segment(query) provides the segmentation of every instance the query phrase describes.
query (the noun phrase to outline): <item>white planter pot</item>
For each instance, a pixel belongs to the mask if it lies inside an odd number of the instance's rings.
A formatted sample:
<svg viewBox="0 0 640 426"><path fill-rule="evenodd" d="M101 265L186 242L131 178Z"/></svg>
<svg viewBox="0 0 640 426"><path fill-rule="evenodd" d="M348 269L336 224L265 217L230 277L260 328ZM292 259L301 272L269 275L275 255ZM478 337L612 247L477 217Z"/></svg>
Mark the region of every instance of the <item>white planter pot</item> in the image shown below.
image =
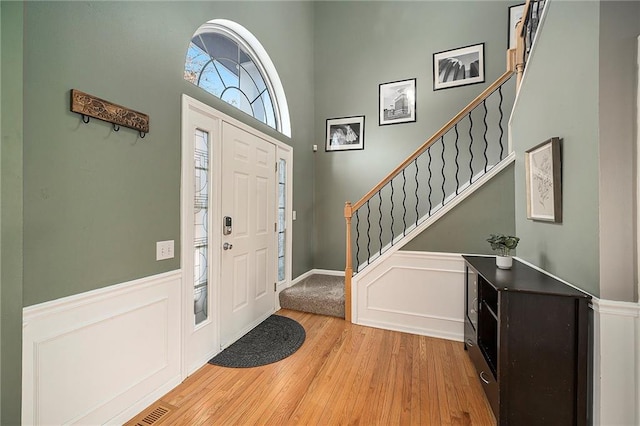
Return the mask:
<svg viewBox="0 0 640 426"><path fill-rule="evenodd" d="M496 266L501 269L511 269L513 260L511 256L496 256Z"/></svg>

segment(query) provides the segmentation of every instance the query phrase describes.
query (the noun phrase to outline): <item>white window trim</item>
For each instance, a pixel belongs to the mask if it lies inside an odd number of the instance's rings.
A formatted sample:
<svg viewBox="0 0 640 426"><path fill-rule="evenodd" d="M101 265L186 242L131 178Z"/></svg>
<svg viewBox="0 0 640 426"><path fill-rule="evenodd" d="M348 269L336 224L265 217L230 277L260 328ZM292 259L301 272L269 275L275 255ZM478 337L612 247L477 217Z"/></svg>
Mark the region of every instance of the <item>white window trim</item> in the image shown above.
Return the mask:
<svg viewBox="0 0 640 426"><path fill-rule="evenodd" d="M203 25L195 32L193 36L212 31L225 35L238 43L251 54L255 56L258 60L256 64L263 76L263 77L273 96L272 102L274 106L278 131L286 136L291 137L291 125L288 105L283 87L278 73L268 54L260 42L254 35L241 25L233 21L224 19L215 19L209 21Z"/></svg>

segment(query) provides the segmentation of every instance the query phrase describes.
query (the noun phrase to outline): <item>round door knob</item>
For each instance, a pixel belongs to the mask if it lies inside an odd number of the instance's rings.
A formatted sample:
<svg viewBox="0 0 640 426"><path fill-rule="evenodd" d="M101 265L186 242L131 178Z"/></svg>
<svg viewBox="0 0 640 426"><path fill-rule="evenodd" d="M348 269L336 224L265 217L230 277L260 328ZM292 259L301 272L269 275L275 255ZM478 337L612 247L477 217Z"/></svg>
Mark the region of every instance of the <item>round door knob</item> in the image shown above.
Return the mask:
<svg viewBox="0 0 640 426"><path fill-rule="evenodd" d="M233 245L229 243L225 242L223 245L223 249L225 250L229 250L233 248Z"/></svg>

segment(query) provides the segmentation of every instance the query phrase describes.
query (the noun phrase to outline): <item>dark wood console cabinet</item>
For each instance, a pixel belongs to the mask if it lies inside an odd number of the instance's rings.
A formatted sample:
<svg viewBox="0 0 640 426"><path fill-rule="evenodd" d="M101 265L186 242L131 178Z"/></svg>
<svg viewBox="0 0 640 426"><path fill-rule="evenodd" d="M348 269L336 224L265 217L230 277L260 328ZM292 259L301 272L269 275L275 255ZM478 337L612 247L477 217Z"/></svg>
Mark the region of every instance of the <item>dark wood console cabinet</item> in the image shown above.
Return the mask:
<svg viewBox="0 0 640 426"><path fill-rule="evenodd" d="M589 380L590 296L514 259L512 270L501 270L495 267L495 257L463 256L466 263L465 294L465 345L499 425L586 425L590 416Z"/></svg>

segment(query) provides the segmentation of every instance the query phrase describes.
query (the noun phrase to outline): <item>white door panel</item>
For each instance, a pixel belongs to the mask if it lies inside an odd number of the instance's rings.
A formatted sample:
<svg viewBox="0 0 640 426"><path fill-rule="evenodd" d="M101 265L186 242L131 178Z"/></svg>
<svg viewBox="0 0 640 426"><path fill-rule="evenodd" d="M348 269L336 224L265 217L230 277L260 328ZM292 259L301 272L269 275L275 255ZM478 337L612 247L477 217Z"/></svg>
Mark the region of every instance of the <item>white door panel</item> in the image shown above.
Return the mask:
<svg viewBox="0 0 640 426"><path fill-rule="evenodd" d="M275 278L275 162L275 146L267 141L227 123L223 123L222 128L223 139L222 154L222 215L232 217L232 233L223 237L223 242L228 244L229 249L222 251L220 315L220 338L221 347L226 347L275 310L274 288Z"/></svg>

